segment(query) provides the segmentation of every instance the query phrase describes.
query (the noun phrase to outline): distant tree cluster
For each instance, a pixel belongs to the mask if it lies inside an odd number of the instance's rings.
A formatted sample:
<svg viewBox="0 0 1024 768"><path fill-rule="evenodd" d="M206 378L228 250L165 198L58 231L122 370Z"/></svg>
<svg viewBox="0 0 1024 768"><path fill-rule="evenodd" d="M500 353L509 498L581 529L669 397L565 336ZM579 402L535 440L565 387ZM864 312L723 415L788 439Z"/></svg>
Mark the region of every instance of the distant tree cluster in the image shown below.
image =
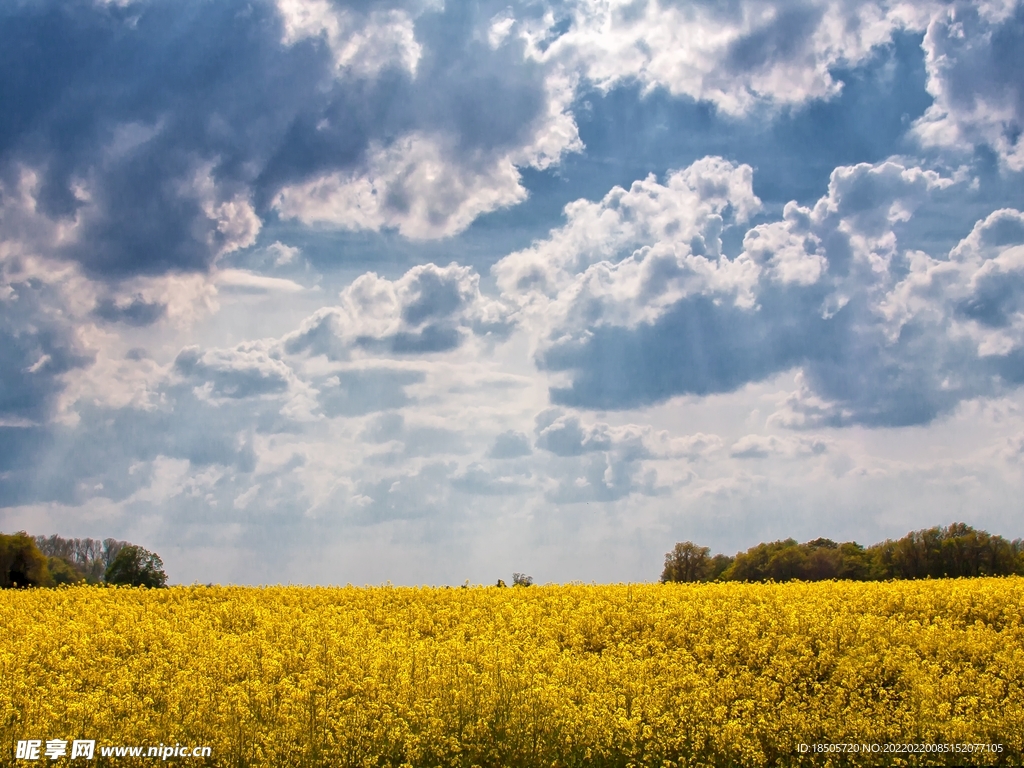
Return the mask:
<svg viewBox="0 0 1024 768"><path fill-rule="evenodd" d="M49 571L46 557L40 552L33 539L23 532L10 535L0 534L0 588L9 588L35 586L50 586L53 582Z"/></svg>
<svg viewBox="0 0 1024 768"><path fill-rule="evenodd" d="M115 584L156 588L165 587L167 580L162 561L159 556L141 547L130 544L122 547L105 572L105 581L109 584Z"/></svg>
<svg viewBox="0 0 1024 768"><path fill-rule="evenodd" d="M31 587L43 587L82 583L159 587L166 586L166 576L160 556L141 547L113 539L66 539L56 535L31 537L23 531L10 535L0 534L0 588Z"/></svg>
<svg viewBox="0 0 1024 768"><path fill-rule="evenodd" d="M103 581L107 569L127 542L109 538L102 540L87 538L82 539L78 538L67 539L56 535L35 537L35 541L41 553L47 557L51 573L57 584L78 582L99 583ZM58 570L63 574L61 578L57 577Z"/></svg>
<svg viewBox="0 0 1024 768"><path fill-rule="evenodd" d="M520 587L528 587L533 585L534 581L533 577L526 574L517 572L513 574L513 586ZM499 587L506 587L507 585L503 579L498 579L496 586Z"/></svg>
<svg viewBox="0 0 1024 768"><path fill-rule="evenodd" d="M1024 539L1010 541L962 523L955 523L947 527L935 527L912 532L897 541L890 540L867 547L853 542L837 543L829 539L820 538L802 544L791 538L757 545L732 557L720 554L711 556L710 549L690 542L678 543L666 556L661 582L743 581L747 582L804 580L815 581L834 579L871 580L972 577L1024 574Z"/></svg>

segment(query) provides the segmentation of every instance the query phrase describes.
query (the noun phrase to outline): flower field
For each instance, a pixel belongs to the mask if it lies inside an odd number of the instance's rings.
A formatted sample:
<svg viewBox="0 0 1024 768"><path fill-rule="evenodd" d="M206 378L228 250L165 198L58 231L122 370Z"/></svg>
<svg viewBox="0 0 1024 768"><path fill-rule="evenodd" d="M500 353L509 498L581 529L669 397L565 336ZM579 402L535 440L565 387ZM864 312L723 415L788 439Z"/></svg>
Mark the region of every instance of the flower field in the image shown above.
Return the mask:
<svg viewBox="0 0 1024 768"><path fill-rule="evenodd" d="M521 588L301 588L183 587L161 590L85 587L0 592L0 729L4 742L1 764L33 765L13 760L19 739L90 739L103 744L185 744L210 746L212 758L173 758L168 764L234 766L571 766L1021 764L1024 758L1024 578L867 583L570 585ZM37 765L156 765L160 759L103 757L98 750L94 761L41 758ZM1001 751L977 751L973 744L1002 744ZM914 752L921 743L952 751Z"/></svg>

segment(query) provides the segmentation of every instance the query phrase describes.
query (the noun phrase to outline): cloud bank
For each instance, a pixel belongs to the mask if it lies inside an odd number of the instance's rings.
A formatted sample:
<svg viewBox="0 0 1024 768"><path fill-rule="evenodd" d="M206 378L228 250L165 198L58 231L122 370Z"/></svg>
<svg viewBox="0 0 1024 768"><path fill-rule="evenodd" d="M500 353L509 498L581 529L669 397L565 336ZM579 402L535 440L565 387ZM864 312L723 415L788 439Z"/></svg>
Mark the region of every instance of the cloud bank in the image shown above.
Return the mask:
<svg viewBox="0 0 1024 768"><path fill-rule="evenodd" d="M653 578L671 542L690 538L731 552L764 538L823 535L872 541L957 517L1014 537L1024 413L1024 205L1021 193L1020 3L670 2L466 3L300 0L241 2L38 2L0 8L0 527L138 540L158 550L181 580L488 580L531 569L539 579ZM891 129L867 136L870 120L835 123L862 102L893 118Z"/></svg>

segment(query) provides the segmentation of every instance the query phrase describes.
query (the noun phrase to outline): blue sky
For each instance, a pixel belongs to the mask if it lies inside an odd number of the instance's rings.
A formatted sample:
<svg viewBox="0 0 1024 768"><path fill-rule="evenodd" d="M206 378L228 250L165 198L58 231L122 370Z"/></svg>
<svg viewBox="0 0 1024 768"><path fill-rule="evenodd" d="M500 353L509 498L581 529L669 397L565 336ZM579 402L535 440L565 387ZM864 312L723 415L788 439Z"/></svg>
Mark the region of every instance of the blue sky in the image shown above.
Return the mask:
<svg viewBox="0 0 1024 768"><path fill-rule="evenodd" d="M654 580L673 543L690 539L728 553L780 537L875 541L957 519L1009 537L1020 537L1024 441L1024 4L1011 2L573 2L32 0L0 8L0 521L0 530L127 539L159 552L173 582L484 584L524 571L540 582Z"/></svg>

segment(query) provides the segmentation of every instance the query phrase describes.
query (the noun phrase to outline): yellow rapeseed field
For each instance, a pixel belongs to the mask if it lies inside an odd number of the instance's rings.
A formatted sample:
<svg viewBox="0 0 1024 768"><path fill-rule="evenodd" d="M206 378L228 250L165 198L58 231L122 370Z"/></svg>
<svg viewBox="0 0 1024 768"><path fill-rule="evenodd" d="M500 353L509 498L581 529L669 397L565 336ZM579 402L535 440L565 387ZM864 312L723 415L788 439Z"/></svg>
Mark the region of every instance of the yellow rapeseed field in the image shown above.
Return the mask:
<svg viewBox="0 0 1024 768"><path fill-rule="evenodd" d="M5 765L157 765L160 758L104 757L99 748L111 745L208 745L211 757L170 758L167 764L233 766L588 766L1021 764L1024 760L1024 578L872 583L644 585L439 588L180 587L161 590L85 587L0 593L0 719ZM14 745L27 740L95 740L95 758L18 762ZM895 745L1001 745L1002 751L881 752ZM822 752L823 744L854 745L858 751Z"/></svg>

